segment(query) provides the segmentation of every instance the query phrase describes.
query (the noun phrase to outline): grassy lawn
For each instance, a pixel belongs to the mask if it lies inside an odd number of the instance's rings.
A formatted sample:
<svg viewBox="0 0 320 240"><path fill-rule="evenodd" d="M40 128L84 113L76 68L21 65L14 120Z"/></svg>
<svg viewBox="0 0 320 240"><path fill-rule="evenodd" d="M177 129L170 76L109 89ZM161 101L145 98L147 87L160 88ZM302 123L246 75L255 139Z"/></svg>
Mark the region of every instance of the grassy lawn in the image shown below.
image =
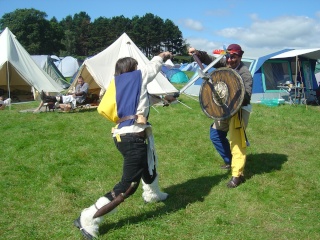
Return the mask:
<svg viewBox="0 0 320 240"><path fill-rule="evenodd" d="M183 95L179 100L190 107L190 109L181 104L173 104L168 107L157 106L151 109L150 122L154 127L155 142L159 159L160 187L171 195L164 203L145 204L141 196L142 192L141 185L134 195L121 204L116 215L107 216L100 229L101 239L142 239L146 240L171 239L187 240L236 239L250 240L263 239L320 239L320 218L319 203L320 195L319 126L320 106L296 106L284 105L272 108L254 103L247 132L250 144L245 172L247 182L235 189L227 189L226 184L230 177L229 173L219 169L222 162L209 139L209 127L212 121L203 114L197 101ZM35 108L40 102L33 102L26 104L17 104L0 112L1 120L0 177L1 208L0 227L0 239L82 239L80 231L73 226L73 221L84 207L91 205L95 200L108 191L120 180L122 168L122 160L112 141L110 130L113 124L98 114L96 110L71 113L19 113L21 109Z"/></svg>

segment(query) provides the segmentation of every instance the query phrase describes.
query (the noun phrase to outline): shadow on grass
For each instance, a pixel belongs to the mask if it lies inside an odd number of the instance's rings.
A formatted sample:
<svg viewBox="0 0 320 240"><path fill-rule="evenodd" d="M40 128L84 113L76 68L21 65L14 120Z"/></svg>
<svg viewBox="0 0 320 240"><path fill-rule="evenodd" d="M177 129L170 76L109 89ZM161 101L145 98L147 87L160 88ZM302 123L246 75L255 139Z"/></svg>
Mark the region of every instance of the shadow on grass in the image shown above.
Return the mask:
<svg viewBox="0 0 320 240"><path fill-rule="evenodd" d="M268 173L281 170L283 164L288 160L288 156L284 154L268 153L262 153L260 154L249 154L247 157L246 165L245 170L245 175L246 179L248 179L255 175L266 173Z"/></svg>
<svg viewBox="0 0 320 240"><path fill-rule="evenodd" d="M168 200L164 201L165 205L161 207L154 210L130 217L121 220L116 223L110 224L104 224L100 226L100 234L103 235L107 233L111 229L121 228L129 223L133 224L144 221L149 218L153 218L155 216L164 215L184 209L190 204L197 202L203 202L205 198L210 192L212 188L216 185L230 173L220 174L221 175L199 177L195 179L191 179L183 183L176 185L171 186L164 189L163 190L169 194Z"/></svg>
<svg viewBox="0 0 320 240"><path fill-rule="evenodd" d="M102 235L106 234L111 229L117 229L121 228L129 223L132 224L138 223L144 221L149 218L152 218L156 216L164 215L184 209L190 204L197 202L203 202L205 198L209 193L213 187L227 177L231 173L227 172L226 173L212 176L205 176L194 179L191 179L183 183L176 185L174 185L164 189L165 192L169 193L169 198L165 201L165 205L154 210L120 220L116 223L108 224L106 223L100 226L100 234ZM266 173L281 170L282 166L287 160L287 155L281 154L263 153L261 154L251 154L247 156L247 160L245 172L246 172L246 179L250 178L254 175Z"/></svg>

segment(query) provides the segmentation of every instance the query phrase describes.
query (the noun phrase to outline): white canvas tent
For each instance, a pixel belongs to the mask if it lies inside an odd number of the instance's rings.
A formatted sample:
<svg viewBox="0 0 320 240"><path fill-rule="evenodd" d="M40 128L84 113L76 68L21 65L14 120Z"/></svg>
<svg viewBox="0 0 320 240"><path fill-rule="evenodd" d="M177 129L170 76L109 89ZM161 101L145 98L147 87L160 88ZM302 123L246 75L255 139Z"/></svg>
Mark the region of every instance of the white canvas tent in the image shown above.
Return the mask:
<svg viewBox="0 0 320 240"><path fill-rule="evenodd" d="M76 80L80 74L89 85L89 92L92 93L99 94L101 89L103 93L108 87L111 80L114 76L114 71L116 62L119 58L128 57L132 57L138 61L138 68L144 66L149 60L139 49L129 37L126 33L123 33L116 41L107 48L101 52L94 56L90 58L85 60L81 66L75 78ZM156 76L155 80L148 84L147 88L150 94L160 95L171 94L179 91L166 79L167 78L160 73ZM78 82L75 80L69 89L73 89Z"/></svg>
<svg viewBox="0 0 320 240"><path fill-rule="evenodd" d="M9 97L15 99L11 96L28 93L32 93L31 92L32 87L39 92L43 90L47 92L59 92L63 90L52 78L41 69L38 66L33 60L29 54L18 41L12 33L7 27L0 35L0 89L5 93L5 97ZM33 98L29 100L34 100L34 93Z"/></svg>

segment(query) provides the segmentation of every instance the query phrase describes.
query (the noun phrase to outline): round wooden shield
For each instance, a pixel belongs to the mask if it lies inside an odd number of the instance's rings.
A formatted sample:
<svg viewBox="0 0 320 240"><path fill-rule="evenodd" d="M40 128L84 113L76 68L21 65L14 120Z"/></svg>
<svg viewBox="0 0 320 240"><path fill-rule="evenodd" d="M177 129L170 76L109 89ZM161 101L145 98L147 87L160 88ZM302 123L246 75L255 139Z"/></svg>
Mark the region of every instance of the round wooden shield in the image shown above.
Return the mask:
<svg viewBox="0 0 320 240"><path fill-rule="evenodd" d="M238 111L242 104L244 96L245 90L243 81L239 74L234 70L230 68L222 67L224 68L219 68L213 71L209 80L203 81L200 91L199 98L201 107L203 111L208 117L219 120L223 120L231 117Z"/></svg>

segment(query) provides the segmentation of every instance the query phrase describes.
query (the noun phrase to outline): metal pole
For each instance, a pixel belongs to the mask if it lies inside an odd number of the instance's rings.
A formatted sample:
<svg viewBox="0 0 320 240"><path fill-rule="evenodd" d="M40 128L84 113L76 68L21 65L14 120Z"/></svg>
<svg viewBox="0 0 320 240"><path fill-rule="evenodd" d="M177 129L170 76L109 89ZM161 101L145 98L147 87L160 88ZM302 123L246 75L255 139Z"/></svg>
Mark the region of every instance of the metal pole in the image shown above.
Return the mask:
<svg viewBox="0 0 320 240"><path fill-rule="evenodd" d="M9 61L7 61L7 67L6 65L7 69L7 81L8 87L7 85L8 91L8 98L10 98L11 100L11 96L10 83L10 78L9 65ZM11 101L9 106L9 110L11 110L11 106L12 100Z"/></svg>

